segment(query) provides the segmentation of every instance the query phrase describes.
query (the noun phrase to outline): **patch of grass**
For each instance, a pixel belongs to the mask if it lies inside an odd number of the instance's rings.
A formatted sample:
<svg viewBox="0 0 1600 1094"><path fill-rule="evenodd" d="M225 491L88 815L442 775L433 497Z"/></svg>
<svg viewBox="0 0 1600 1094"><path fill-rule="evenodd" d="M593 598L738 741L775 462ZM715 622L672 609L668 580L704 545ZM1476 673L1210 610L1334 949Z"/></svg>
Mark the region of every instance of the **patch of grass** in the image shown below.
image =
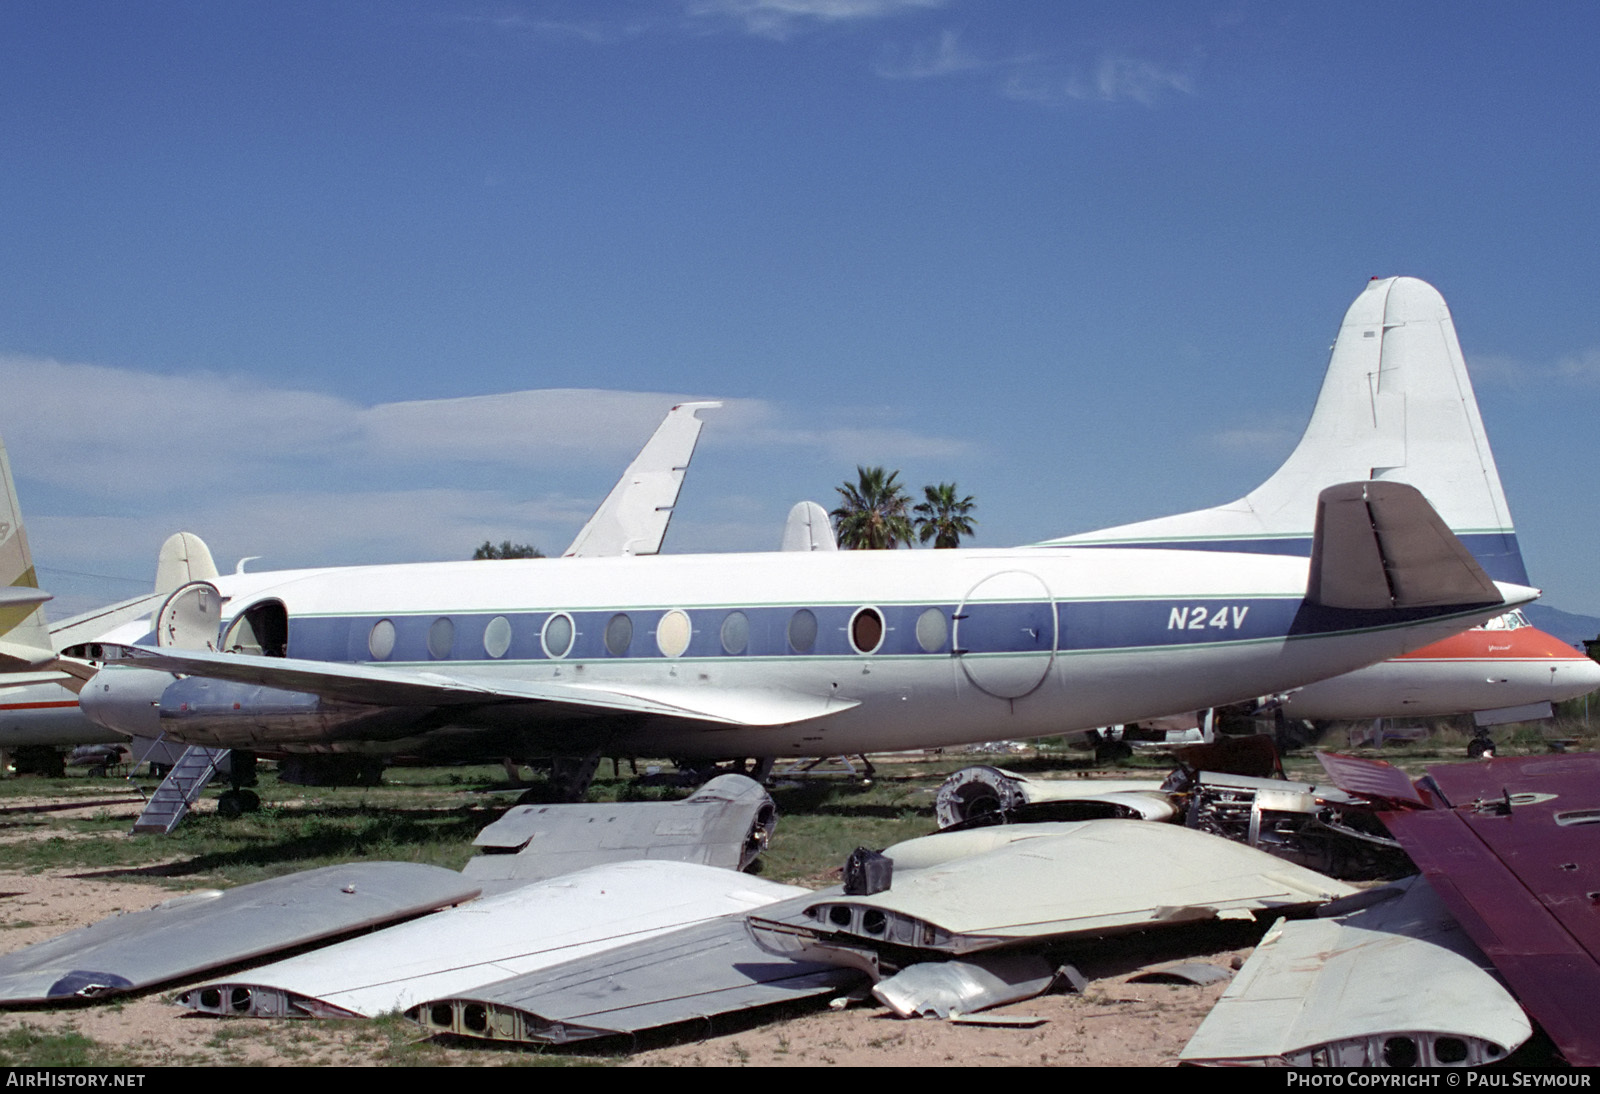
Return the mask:
<svg viewBox="0 0 1600 1094"><path fill-rule="evenodd" d="M123 1059L117 1050L100 1044L72 1029L62 1032L50 1032L27 1023L0 1034L0 1066L82 1067L97 1066L113 1066Z"/></svg>

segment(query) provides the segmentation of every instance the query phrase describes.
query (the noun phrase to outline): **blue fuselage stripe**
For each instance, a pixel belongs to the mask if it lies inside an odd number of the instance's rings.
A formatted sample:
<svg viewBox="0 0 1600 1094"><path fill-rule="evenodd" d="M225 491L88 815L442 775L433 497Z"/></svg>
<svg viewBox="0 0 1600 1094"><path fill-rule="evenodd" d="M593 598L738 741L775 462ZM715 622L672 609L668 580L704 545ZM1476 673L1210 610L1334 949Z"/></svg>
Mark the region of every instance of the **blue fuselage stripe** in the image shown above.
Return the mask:
<svg viewBox="0 0 1600 1094"><path fill-rule="evenodd" d="M956 646L963 655L1069 652L1265 640L1393 625L1402 620L1450 613L1445 610L1358 613L1329 611L1286 597L1219 598L983 603L949 604L878 606L887 630L874 656L948 656ZM394 627L393 649L384 660L394 662L474 662L551 660L540 637L552 615L563 614L573 619L575 635L564 661L618 659L605 643L606 626L618 611L471 612L450 615L454 638L447 658L431 654L428 637L439 615L366 615L293 617L290 622L289 657L334 662L374 662L368 642L374 626L386 618ZM809 607L817 622L815 644L802 654L789 645L790 622L798 610L792 606L684 608L692 628L683 658L860 656L850 642L849 628L856 606ZM627 611L633 636L619 656L634 659L662 659L655 631L666 610L654 608ZM736 610L748 620L748 642L741 651L723 648L723 622ZM944 618L943 641L927 649L918 638L918 619L932 607ZM500 658L490 656L485 647L486 630L497 617L510 623L510 641Z"/></svg>

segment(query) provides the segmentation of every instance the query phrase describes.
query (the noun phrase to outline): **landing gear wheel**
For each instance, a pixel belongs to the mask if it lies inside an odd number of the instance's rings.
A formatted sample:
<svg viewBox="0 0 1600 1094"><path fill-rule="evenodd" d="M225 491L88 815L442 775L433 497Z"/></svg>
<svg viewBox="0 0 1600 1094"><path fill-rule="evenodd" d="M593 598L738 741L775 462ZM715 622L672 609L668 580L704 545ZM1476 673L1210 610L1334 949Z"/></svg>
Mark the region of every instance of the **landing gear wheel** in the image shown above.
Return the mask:
<svg viewBox="0 0 1600 1094"><path fill-rule="evenodd" d="M253 791L241 790L227 790L218 798L217 813L227 819L235 819L245 814L258 811L260 807L259 797Z"/></svg>
<svg viewBox="0 0 1600 1094"><path fill-rule="evenodd" d="M1467 746L1467 757L1474 759L1482 758L1486 755L1492 756L1495 749L1494 741L1486 736L1480 736L1472 739Z"/></svg>

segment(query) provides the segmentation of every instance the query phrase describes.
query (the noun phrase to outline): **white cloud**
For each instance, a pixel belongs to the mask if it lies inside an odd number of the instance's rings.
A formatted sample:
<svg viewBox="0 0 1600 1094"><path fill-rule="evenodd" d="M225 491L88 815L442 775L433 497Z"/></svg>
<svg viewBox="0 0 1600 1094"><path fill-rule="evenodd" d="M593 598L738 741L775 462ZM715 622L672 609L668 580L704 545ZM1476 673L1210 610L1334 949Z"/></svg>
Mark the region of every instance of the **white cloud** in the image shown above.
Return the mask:
<svg viewBox="0 0 1600 1094"><path fill-rule="evenodd" d="M889 47L874 66L876 74L887 79L918 79L940 77L984 67L982 62L962 48L957 31L945 30L936 39L917 43L908 48Z"/></svg>
<svg viewBox="0 0 1600 1094"><path fill-rule="evenodd" d="M776 40L785 40L809 26L863 21L889 18L909 12L943 7L947 0L686 0L684 10L691 19L704 20L731 21L741 26L747 33Z"/></svg>
<svg viewBox="0 0 1600 1094"><path fill-rule="evenodd" d="M1107 54L1102 56L1091 66L1050 67L1031 62L1020 66L1006 80L1001 93L1014 100L1052 106L1085 101L1113 102L1134 101L1146 106L1154 106L1169 94L1195 95L1193 76L1188 71L1147 60Z"/></svg>
<svg viewBox="0 0 1600 1094"><path fill-rule="evenodd" d="M1468 361L1471 377L1478 383L1489 383L1520 390L1530 386L1560 386L1585 385L1600 382L1600 348L1590 348L1560 357L1552 364L1536 364L1505 355L1473 354Z"/></svg>
<svg viewBox="0 0 1600 1094"><path fill-rule="evenodd" d="M1556 371L1562 378L1587 382L1600 381L1600 348L1591 348L1576 354L1561 358L1556 365Z"/></svg>
<svg viewBox="0 0 1600 1094"><path fill-rule="evenodd" d="M1193 95L1192 79L1187 73L1162 66L1150 61L1123 57L1106 56L1101 59L1095 72L1095 87L1098 98L1106 101L1133 100L1150 106L1165 93L1172 91Z"/></svg>
<svg viewBox="0 0 1600 1094"><path fill-rule="evenodd" d="M241 555L263 555L269 567L453 558L486 539L535 543L551 553L564 547L669 408L686 397L667 393L558 389L362 406L347 399L213 374L169 375L0 355L0 384L9 393L0 422L22 493L37 564L47 568L133 577L152 569L156 548L169 533L183 528L201 534L224 567ZM700 459L705 490L734 488L780 498L808 489L805 469L825 460L841 467L968 455L973 444L904 427L891 410L781 408L757 399L726 399L722 409L706 413L702 447L737 450L736 461ZM778 531L721 515L699 530L682 522L671 546L765 547Z"/></svg>

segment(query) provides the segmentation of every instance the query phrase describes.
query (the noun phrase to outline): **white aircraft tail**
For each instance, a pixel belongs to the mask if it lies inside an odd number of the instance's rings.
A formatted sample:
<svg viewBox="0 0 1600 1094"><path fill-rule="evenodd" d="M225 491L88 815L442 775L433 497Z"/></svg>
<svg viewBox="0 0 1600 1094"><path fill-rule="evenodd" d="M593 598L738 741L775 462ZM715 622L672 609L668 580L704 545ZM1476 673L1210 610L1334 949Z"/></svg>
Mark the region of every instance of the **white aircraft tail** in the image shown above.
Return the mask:
<svg viewBox="0 0 1600 1094"><path fill-rule="evenodd" d="M4 490L0 494L0 668L23 669L42 666L54 659L54 651L49 630L40 605L51 597L39 589L4 442L0 440L0 479Z"/></svg>
<svg viewBox="0 0 1600 1094"><path fill-rule="evenodd" d="M153 591L157 594L170 594L180 587L196 581L210 581L220 576L208 547L200 537L192 533L180 532L172 535L164 542L158 554L157 567Z"/></svg>
<svg viewBox="0 0 1600 1094"><path fill-rule="evenodd" d="M781 541L781 551L837 551L837 543L828 514L819 503L803 500L792 507L787 517Z"/></svg>
<svg viewBox="0 0 1600 1094"><path fill-rule="evenodd" d="M722 406L721 402L698 402L675 405L608 495L564 552L562 557L602 557L628 555L651 555L659 552L703 423L697 412Z"/></svg>
<svg viewBox="0 0 1600 1094"><path fill-rule="evenodd" d="M1319 491L1355 479L1404 483L1418 488L1493 579L1529 584L1509 511L1448 307L1433 286L1413 278L1374 279L1349 308L1334 344L1324 384L1301 442L1275 474L1243 498L1222 506L1049 541L1049 545L1138 545L1308 555Z"/></svg>

